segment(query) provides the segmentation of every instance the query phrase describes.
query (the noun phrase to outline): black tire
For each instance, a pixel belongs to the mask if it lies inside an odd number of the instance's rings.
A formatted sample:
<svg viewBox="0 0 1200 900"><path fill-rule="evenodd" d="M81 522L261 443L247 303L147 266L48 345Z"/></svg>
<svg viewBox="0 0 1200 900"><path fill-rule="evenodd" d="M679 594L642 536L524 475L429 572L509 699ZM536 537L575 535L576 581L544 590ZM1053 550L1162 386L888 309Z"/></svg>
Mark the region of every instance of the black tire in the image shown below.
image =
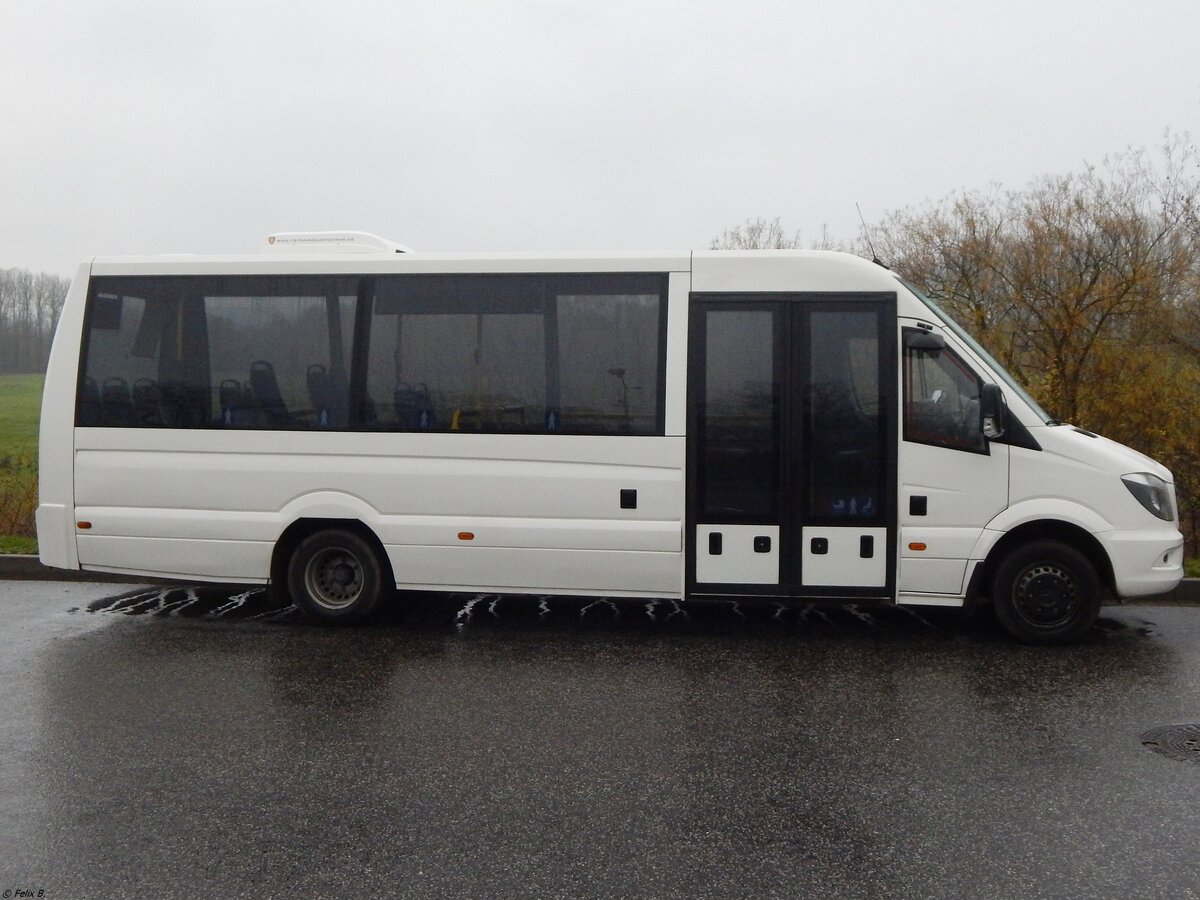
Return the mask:
<svg viewBox="0 0 1200 900"><path fill-rule="evenodd" d="M992 599L997 618L1009 633L1022 642L1040 644L1058 644L1076 641L1083 637L1095 622L1101 605L1102 585L1094 567L1084 555L1070 545L1048 540L1033 542L1017 548L1004 558L996 570L991 583Z"/></svg>
<svg viewBox="0 0 1200 900"><path fill-rule="evenodd" d="M294 603L311 617L329 624L346 624L364 621L377 611L385 592L385 569L375 548L366 539L351 531L340 529L327 529L313 533L300 542L292 553L287 570L288 588Z"/></svg>

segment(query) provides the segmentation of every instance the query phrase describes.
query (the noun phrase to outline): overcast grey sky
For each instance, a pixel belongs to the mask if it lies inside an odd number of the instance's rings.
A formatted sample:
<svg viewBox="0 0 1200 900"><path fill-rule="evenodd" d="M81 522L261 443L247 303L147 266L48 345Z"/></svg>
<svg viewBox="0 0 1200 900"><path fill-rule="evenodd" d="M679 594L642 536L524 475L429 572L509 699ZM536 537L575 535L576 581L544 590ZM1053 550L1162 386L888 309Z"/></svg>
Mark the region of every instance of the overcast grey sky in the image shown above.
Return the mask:
<svg viewBox="0 0 1200 900"><path fill-rule="evenodd" d="M826 224L835 238L857 235L856 200L869 218L962 188L1019 187L1037 175L1077 170L1127 146L1156 147L1166 129L1200 135L1200 4L1195 0L939 2L553 2L253 2L161 3L0 0L0 264L70 275L83 257L111 253L236 252L259 249L270 231L360 228L427 250L694 249L749 216L782 217L785 227L815 239Z"/></svg>

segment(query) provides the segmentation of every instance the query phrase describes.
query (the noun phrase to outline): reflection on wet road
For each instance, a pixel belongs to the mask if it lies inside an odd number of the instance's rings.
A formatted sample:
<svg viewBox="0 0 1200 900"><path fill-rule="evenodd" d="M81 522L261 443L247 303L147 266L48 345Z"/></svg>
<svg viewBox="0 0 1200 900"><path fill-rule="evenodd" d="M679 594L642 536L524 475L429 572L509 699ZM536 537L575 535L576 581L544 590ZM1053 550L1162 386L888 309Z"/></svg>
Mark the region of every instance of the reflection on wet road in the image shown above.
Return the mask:
<svg viewBox="0 0 1200 900"><path fill-rule="evenodd" d="M1140 737L1160 724L1200 722L1200 616L1195 609L1110 608L1084 644L1066 649L1014 645L991 624L927 610L786 608L767 603L678 605L668 602L472 595L417 597L371 626L315 627L258 588L140 588L0 584L0 620L7 641L0 669L0 823L0 886L45 888L48 897L118 895L192 896L205 885L228 896L988 896L1195 896L1200 870L1190 822L1200 768L1145 749Z"/></svg>
<svg viewBox="0 0 1200 900"><path fill-rule="evenodd" d="M854 631L881 627L885 633L916 631L995 632L995 626L986 614L975 620L958 610L873 606L796 605L765 601L711 601L684 603L672 600L634 600L615 598L536 597L480 593L436 595L402 595L374 622L375 627L401 624L434 627L440 624L453 624L459 632L468 626L483 627L504 623L576 623L584 626L644 629L656 626L724 632L740 626L769 625L795 631ZM88 612L286 623L310 624L299 609L286 600L274 599L264 587L193 586L144 588L116 594L89 603ZM1103 617L1096 626L1095 636L1128 628L1147 634L1152 624L1144 619L1127 623Z"/></svg>

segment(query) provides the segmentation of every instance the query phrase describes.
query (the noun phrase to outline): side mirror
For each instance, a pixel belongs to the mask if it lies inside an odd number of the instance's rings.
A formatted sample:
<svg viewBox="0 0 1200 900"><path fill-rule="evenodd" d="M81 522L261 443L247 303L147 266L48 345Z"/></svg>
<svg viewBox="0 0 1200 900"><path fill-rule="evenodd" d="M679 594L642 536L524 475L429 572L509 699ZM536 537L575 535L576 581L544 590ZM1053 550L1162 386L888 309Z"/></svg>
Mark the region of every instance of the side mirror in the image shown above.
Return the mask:
<svg viewBox="0 0 1200 900"><path fill-rule="evenodd" d="M1005 428L1007 408L1005 399L1002 391L998 385L990 383L983 383L981 390L980 403L981 425L983 435L989 439L999 438L1004 434Z"/></svg>
<svg viewBox="0 0 1200 900"><path fill-rule="evenodd" d="M904 343L906 348L924 353L936 354L945 349L946 343L942 335L922 330L913 330L905 332Z"/></svg>

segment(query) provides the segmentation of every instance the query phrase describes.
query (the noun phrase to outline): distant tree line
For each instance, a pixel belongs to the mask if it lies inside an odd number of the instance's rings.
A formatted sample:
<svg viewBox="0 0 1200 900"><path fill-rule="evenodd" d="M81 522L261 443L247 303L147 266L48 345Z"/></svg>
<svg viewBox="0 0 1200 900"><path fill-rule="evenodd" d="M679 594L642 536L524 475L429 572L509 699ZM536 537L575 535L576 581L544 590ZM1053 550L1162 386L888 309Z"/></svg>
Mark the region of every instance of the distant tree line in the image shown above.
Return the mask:
<svg viewBox="0 0 1200 900"><path fill-rule="evenodd" d="M69 279L45 273L34 274L23 268L0 269L0 374L40 373L45 371L53 336L70 283Z"/></svg>
<svg viewBox="0 0 1200 900"><path fill-rule="evenodd" d="M963 191L924 205L893 212L854 241L838 246L825 237L809 246L850 250L868 258L875 256L946 309L1019 379L1051 415L1134 447L1166 464L1175 474L1184 530L1194 542L1200 535L1200 153L1188 140L1169 136L1157 155L1131 149L1078 173L1040 178L1020 190ZM803 247L799 233L788 235L775 220L754 219L712 241L713 248Z"/></svg>

